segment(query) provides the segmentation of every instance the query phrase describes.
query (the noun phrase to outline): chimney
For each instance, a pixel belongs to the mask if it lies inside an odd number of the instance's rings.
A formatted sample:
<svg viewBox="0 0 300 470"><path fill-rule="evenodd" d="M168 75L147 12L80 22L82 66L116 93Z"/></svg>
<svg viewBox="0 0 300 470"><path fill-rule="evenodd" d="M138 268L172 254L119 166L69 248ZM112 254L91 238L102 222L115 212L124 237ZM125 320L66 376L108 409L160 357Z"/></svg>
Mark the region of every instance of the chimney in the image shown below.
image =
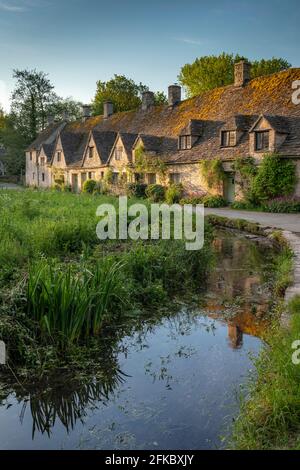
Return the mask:
<svg viewBox="0 0 300 470"><path fill-rule="evenodd" d="M110 117L113 113L113 103L110 101L105 101L103 104L103 118L106 119Z"/></svg>
<svg viewBox="0 0 300 470"><path fill-rule="evenodd" d="M234 75L234 85L237 87L242 87L246 85L251 79L251 64L245 60L243 60L235 64Z"/></svg>
<svg viewBox="0 0 300 470"><path fill-rule="evenodd" d="M47 118L47 122L48 126L52 125L54 122L54 116L52 115L48 115Z"/></svg>
<svg viewBox="0 0 300 470"><path fill-rule="evenodd" d="M172 107L179 103L181 100L181 88L179 85L175 84L168 87L168 103L170 107Z"/></svg>
<svg viewBox="0 0 300 470"><path fill-rule="evenodd" d="M150 91L146 91L142 93L142 110L145 111L154 106L155 101L154 94L154 93Z"/></svg>
<svg viewBox="0 0 300 470"><path fill-rule="evenodd" d="M84 121L91 116L91 106L89 105L82 105L82 111L83 121Z"/></svg>

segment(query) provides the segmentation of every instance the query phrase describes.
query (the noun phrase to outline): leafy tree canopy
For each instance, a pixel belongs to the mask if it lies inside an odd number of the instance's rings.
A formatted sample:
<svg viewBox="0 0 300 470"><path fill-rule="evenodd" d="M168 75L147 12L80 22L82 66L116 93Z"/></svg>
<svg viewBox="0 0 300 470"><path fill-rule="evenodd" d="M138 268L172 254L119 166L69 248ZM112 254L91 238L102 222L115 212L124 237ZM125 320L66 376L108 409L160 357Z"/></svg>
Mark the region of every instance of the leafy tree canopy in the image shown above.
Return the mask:
<svg viewBox="0 0 300 470"><path fill-rule="evenodd" d="M103 103L106 101L111 101L114 106L114 111L119 112L137 109L141 104L141 94L145 91L150 90L147 86L141 83L137 84L131 79L123 75L119 75L115 74L113 78L106 82L98 80L97 85L96 92L93 104L94 115L103 114ZM164 93L160 92L155 92L155 104L163 104L167 102L167 99Z"/></svg>
<svg viewBox="0 0 300 470"><path fill-rule="evenodd" d="M186 64L182 67L178 78L180 82L185 88L188 96L191 97L212 89L232 84L234 81L234 64L245 58L239 55L229 54L224 52L218 56L213 55L200 57L195 60L192 64ZM267 60L263 59L252 62L251 78L255 78L260 76L267 75L281 71L291 67L291 66L285 59L272 57L274 58Z"/></svg>

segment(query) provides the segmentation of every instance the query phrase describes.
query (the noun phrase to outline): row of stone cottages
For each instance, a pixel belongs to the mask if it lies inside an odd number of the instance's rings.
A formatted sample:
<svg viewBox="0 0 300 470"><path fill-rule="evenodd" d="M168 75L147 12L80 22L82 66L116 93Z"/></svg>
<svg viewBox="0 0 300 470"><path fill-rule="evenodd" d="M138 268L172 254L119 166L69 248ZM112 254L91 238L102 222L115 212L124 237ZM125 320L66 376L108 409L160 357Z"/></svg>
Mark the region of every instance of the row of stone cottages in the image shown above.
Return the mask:
<svg viewBox="0 0 300 470"><path fill-rule="evenodd" d="M109 169L113 184L117 185L118 181L141 177L134 172L135 153L142 147L148 158L160 157L167 169L167 179L171 182L182 183L186 193L196 195L207 191L206 181L201 174L199 162L209 159L221 159L227 176L222 186L209 191L216 194L222 192L225 198L230 202L239 197L239 183L234 171L233 163L236 158L252 156L258 164L266 152L275 152L286 158L294 159L300 176L300 106L292 103L292 83L300 78L300 69L291 69L272 75L250 80L250 64L242 62L235 65L235 81L233 85L215 89L188 100L181 101L181 88L177 85L171 85L168 90L168 105L154 106L153 92L145 92L142 97L141 109L114 114L112 103L106 101L103 115L92 117L88 106L84 106L82 119L75 122L50 122L48 126L26 150L26 185L50 188L58 178L72 187L73 191L80 191L86 179L102 180ZM145 175L145 183L160 183L161 175L152 171ZM296 195L300 195L300 181L296 189Z"/></svg>

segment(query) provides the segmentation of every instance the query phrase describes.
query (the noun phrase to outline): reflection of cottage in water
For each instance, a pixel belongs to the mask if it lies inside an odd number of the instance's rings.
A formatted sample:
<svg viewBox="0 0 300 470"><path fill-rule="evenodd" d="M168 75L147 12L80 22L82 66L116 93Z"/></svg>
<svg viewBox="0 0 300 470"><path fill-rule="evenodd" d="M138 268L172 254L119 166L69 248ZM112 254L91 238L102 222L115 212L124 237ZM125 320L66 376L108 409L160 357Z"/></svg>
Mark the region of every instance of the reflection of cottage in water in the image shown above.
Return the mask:
<svg viewBox="0 0 300 470"><path fill-rule="evenodd" d="M272 295L267 282L265 266L263 260L266 260L266 246L261 243L255 245L252 240L248 243L246 239L239 235L228 237L228 234L224 233L214 241L214 249L216 256L216 267L212 272L208 281L208 290L211 294L206 299L206 308L210 317L223 320L228 326L228 344L234 349L240 349L243 345L243 334L261 337L269 324L267 316ZM241 268L241 260L243 260L243 265Z"/></svg>
<svg viewBox="0 0 300 470"><path fill-rule="evenodd" d="M216 269L212 271L209 282L209 290L214 292L218 299L241 297L247 302L249 302L249 308L254 307L260 311L260 313L264 313L264 306L261 302L262 299L268 302L270 294L261 287L264 283L263 276L263 271L257 271L261 261L257 259L258 254L258 250L253 250L253 242L248 244L237 236L234 240L225 237L217 239L214 244L214 248L217 256L217 265ZM243 260L243 264L241 266L241 260ZM257 301L260 296L260 302Z"/></svg>
<svg viewBox="0 0 300 470"><path fill-rule="evenodd" d="M242 331L237 325L228 323L228 342L229 346L233 349L240 349L243 345L243 333Z"/></svg>

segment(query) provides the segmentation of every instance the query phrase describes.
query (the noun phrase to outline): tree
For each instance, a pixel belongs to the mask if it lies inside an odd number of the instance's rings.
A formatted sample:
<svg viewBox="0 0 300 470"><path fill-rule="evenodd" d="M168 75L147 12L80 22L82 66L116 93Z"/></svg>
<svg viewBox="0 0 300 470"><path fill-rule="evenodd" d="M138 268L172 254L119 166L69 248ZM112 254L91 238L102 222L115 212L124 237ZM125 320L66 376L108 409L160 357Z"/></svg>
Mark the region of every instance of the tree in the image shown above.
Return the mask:
<svg viewBox="0 0 300 470"><path fill-rule="evenodd" d="M6 115L2 112L0 112L0 144L5 150L5 155L3 158L3 162L5 165L6 170L9 175L19 175L25 168L24 150L26 147L26 142L24 136L17 131L14 125L12 118L8 115Z"/></svg>
<svg viewBox="0 0 300 470"><path fill-rule="evenodd" d="M154 93L155 105L160 105L167 104L168 100L165 94L165 93L158 91Z"/></svg>
<svg viewBox="0 0 300 470"><path fill-rule="evenodd" d="M29 142L35 139L39 131L45 128L46 120L46 108L47 106L53 98L52 90L54 88L47 76L44 72L39 72L35 70L14 70L13 77L17 80L16 87L12 94L12 116L20 132L27 141Z"/></svg>
<svg viewBox="0 0 300 470"><path fill-rule="evenodd" d="M187 64L182 67L178 78L181 84L185 87L188 97L194 96L218 87L229 85L234 82L234 64L239 61L247 58L237 55L224 53L218 56L205 56L197 58L192 64ZM262 59L252 63L251 78L255 78L261 76L266 75L284 70L292 66L284 59L280 58L273 58L269 60Z"/></svg>
<svg viewBox="0 0 300 470"><path fill-rule="evenodd" d="M111 101L114 105L114 110L117 112L127 111L137 109L141 104L141 96L143 92L150 90L147 86L141 83L137 84L133 80L128 78L123 75L114 74L114 78L106 82L98 81L97 86L96 93L93 104L93 110L95 115L99 114L103 114L103 103L106 101ZM156 105L165 104L167 101L165 94L161 92L156 92L154 95Z"/></svg>
<svg viewBox="0 0 300 470"><path fill-rule="evenodd" d="M67 117L70 121L79 119L82 115L82 103L74 100L70 97L64 99L59 97L53 92L50 103L46 107L46 112L47 116L51 116L54 119L58 121L64 120Z"/></svg>
<svg viewBox="0 0 300 470"><path fill-rule="evenodd" d="M184 86L189 97L197 95L209 90L219 87L231 84L234 79L234 64L242 59L242 56L223 53L218 56L205 56L197 58L192 64L187 64L183 66L178 77L180 83Z"/></svg>
<svg viewBox="0 0 300 470"><path fill-rule="evenodd" d="M103 103L106 101L111 101L114 105L114 110L119 112L131 110L138 108L142 102L140 97L142 92L148 89L143 83L137 84L131 79L128 78L123 75L114 74L114 78L106 82L98 81L97 84L96 94L94 99L93 106L94 114L103 114Z"/></svg>
<svg viewBox="0 0 300 470"><path fill-rule="evenodd" d="M273 58L268 60L262 59L259 61L253 61L252 63L251 74L251 78L256 78L262 76L268 75L282 71L287 69L291 67L291 65L289 62L282 58L277 58L273 57Z"/></svg>

